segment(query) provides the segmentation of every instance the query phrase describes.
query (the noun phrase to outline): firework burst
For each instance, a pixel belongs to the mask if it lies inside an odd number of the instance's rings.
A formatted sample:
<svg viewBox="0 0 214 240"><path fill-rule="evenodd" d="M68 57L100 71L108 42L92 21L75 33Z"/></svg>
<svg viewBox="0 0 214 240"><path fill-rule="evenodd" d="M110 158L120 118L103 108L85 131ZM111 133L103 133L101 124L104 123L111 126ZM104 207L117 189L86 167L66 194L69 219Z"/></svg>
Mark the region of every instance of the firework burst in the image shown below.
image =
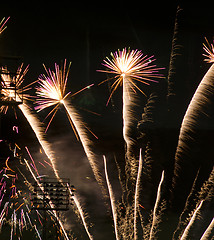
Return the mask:
<svg viewBox="0 0 214 240"><path fill-rule="evenodd" d="M111 53L112 59L106 58L103 64L107 69L105 70L97 70L100 71L115 75L111 78L109 78L100 83L101 84L112 79L116 80L111 86L111 92L107 104L107 106L112 96L119 86L123 86L123 136L126 143L127 151L127 157L131 161L128 161L130 165L131 173L131 177L136 178L137 171L136 161L132 162L130 158L135 159L134 154L133 147L136 143L136 138L134 132L136 128L139 117L139 113L142 106L140 106L140 98L137 91L145 95L144 91L139 87L139 84L143 84L150 85L150 82L158 82L156 78L160 78L164 77L158 71L164 68L159 68L153 63L155 60L154 56L150 56L144 55L141 51L137 50L130 50L125 48L121 51L119 50L114 53Z"/></svg>
<svg viewBox="0 0 214 240"><path fill-rule="evenodd" d="M44 66L47 75L43 74L39 76L38 82L38 86L36 88L37 97L36 104L35 108L38 112L44 109L49 107L54 106L54 107L47 116L47 117L52 114L52 116L46 130L47 130L53 118L58 110L59 106L65 99L70 93L71 92L65 93L68 76L70 69L71 62L70 62L68 67L66 70L66 59L62 68L61 69L59 65L55 64L55 71L48 69Z"/></svg>
<svg viewBox="0 0 214 240"><path fill-rule="evenodd" d="M106 70L98 70L98 71L112 74L116 75L112 78L110 78L100 83L101 84L111 79L115 79L115 81L111 87L111 93L107 103L107 106L111 97L118 87L123 85L125 80L128 80L128 84L135 93L136 89L145 95L145 94L137 85L136 81L144 84L149 85L149 82L158 82L153 78L158 78L162 77L158 72L162 68L158 68L153 63L155 60L153 55L149 57L138 50L128 50L125 48L121 51L119 50L111 54L112 59L106 57L106 61L104 59L102 65L108 69Z"/></svg>
<svg viewBox="0 0 214 240"><path fill-rule="evenodd" d="M58 110L60 104L62 104L68 117L70 123L76 137L78 141L80 140L83 146L85 152L88 158L97 180L99 182L101 181L99 176L98 169L95 162L95 157L91 150L90 146L91 142L88 136L89 131L93 136L97 138L97 137L84 123L74 107L70 104L67 100L68 95L73 96L81 92L86 89L90 88L93 84L89 85L74 93L70 95L70 92L66 93L66 86L71 62L66 70L66 59L62 68L55 64L55 71L48 70L45 68L47 75L41 75L38 82L39 86L36 87L37 93L36 106L35 108L38 112L49 107L53 106L53 109L48 113L47 117L52 114L51 118L47 126L46 132L50 124Z"/></svg>
<svg viewBox="0 0 214 240"><path fill-rule="evenodd" d="M214 61L214 45L209 43L207 39L205 38L207 45L204 43L203 44L204 47L203 48L206 53L207 54L203 54L203 56L207 57L203 60L209 63L213 63Z"/></svg>
<svg viewBox="0 0 214 240"><path fill-rule="evenodd" d="M47 127L46 132L59 108L60 104L66 105L65 104L65 99L69 96L71 92L66 92L66 87L69 73L71 64L71 61L68 66L67 68L66 65L66 59L63 66L61 68L59 65L55 64L55 71L48 69L44 66L47 75L43 74L39 77L38 81L38 85L36 88L37 98L35 102L36 103L35 110L38 112L46 108L53 107L53 109L47 114L46 118L51 115L52 115ZM93 85L93 84L86 87L71 95L72 96L73 96L82 91L88 88ZM77 137L77 134L72 122L71 120L70 122L71 124L75 134Z"/></svg>

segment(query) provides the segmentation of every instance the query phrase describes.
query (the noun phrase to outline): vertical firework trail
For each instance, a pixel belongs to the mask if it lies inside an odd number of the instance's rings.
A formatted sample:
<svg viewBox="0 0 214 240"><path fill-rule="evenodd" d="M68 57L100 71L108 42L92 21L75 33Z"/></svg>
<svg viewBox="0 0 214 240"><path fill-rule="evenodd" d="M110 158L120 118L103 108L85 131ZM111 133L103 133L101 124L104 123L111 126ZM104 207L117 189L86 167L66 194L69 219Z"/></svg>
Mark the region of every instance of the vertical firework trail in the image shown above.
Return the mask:
<svg viewBox="0 0 214 240"><path fill-rule="evenodd" d="M203 199L195 210L189 222L182 235L180 239L181 240L185 240L189 239L189 238L188 234L190 229L192 225L196 219L198 214L199 214L200 210L201 207L204 201Z"/></svg>
<svg viewBox="0 0 214 240"><path fill-rule="evenodd" d="M150 56L144 55L141 51L135 50L130 50L125 48L121 51L119 50L111 54L112 59L106 58L103 64L108 70L99 70L97 71L109 73L115 75L115 76L104 81L99 84L101 84L109 80L114 79L114 82L111 87L111 93L107 103L108 104L113 94L117 89L118 87L123 85L123 133L124 139L126 143L126 153L128 160L131 178L136 178L136 162L133 155L132 149L136 142L136 137L134 133L135 132L139 116L139 97L137 91L145 95L145 94L138 85L144 83L142 84L150 85L149 82L158 82L154 79L163 77L157 72L163 68L157 68L153 62L155 61L154 56Z"/></svg>
<svg viewBox="0 0 214 240"><path fill-rule="evenodd" d="M150 236L149 240L152 239L153 239L154 236L153 235L156 229L155 230L156 226L156 225L158 222L159 221L158 216L157 210L160 203L161 195L161 189L164 179L164 171L163 169L161 178L158 188L157 195L155 205L153 211L153 216L152 223L150 231Z"/></svg>
<svg viewBox="0 0 214 240"><path fill-rule="evenodd" d="M86 220L84 212L77 197L78 196L73 196L72 198L74 201L79 213L84 227L89 239L92 240L93 240L93 237L89 231L89 230ZM70 188L69 187L70 194L72 197L72 192Z"/></svg>
<svg viewBox="0 0 214 240"><path fill-rule="evenodd" d="M142 149L140 149L139 163L138 170L137 178L136 183L135 191L134 208L134 239L137 239L137 214L139 202L139 198L140 184L140 178L142 174L143 163L142 154Z"/></svg>
<svg viewBox="0 0 214 240"><path fill-rule="evenodd" d="M119 240L118 228L117 219L117 212L115 204L115 200L112 187L108 176L107 165L106 158L107 157L103 156L104 162L104 168L106 181L108 189L111 206L112 212L113 217L114 225L116 240Z"/></svg>
<svg viewBox="0 0 214 240"><path fill-rule="evenodd" d="M136 93L131 86L129 76L125 76L124 74L123 79L123 136L126 143L126 148L127 146L126 153L128 158L132 157L131 156L131 149L134 144L135 144L135 140L132 136L131 133L134 128L137 124L138 116L137 112L133 110L138 106L139 106L138 101L138 97Z"/></svg>

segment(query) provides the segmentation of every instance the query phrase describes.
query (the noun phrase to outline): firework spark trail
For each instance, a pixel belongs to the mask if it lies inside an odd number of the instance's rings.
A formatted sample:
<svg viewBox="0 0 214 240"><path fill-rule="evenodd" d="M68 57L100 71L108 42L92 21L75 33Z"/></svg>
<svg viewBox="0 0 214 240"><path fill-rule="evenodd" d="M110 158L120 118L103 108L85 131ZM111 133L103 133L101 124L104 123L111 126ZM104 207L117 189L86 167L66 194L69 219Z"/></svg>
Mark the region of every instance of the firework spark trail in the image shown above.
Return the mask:
<svg viewBox="0 0 214 240"><path fill-rule="evenodd" d="M64 101L70 93L70 92L66 93L66 86L70 69L71 63L70 61L68 68L66 70L66 60L65 58L64 64L60 69L60 66L55 63L55 71L48 69L44 66L46 73L39 76L38 83L39 84L36 88L37 92L36 91L37 95L35 110L38 112L42 110L50 107L54 107L49 113L46 117L46 119L49 115L53 114L47 126L46 131L47 131L53 119L59 108L59 105L64 102ZM74 131L76 135L75 128L74 130Z"/></svg>
<svg viewBox="0 0 214 240"><path fill-rule="evenodd" d="M203 46L203 48L206 53L207 54L203 54L203 56L207 57L203 60L209 63L213 63L214 61L214 45L209 43L207 39L205 38L207 45L207 47L205 43L203 43L204 48Z"/></svg>
<svg viewBox="0 0 214 240"><path fill-rule="evenodd" d="M6 26L5 25L10 18L9 16L5 21L5 18L2 19L0 23L0 34L8 27Z"/></svg>
<svg viewBox="0 0 214 240"><path fill-rule="evenodd" d="M10 240L12 240L13 236L13 216L12 214L11 221L12 219L11 227Z"/></svg>
<svg viewBox="0 0 214 240"><path fill-rule="evenodd" d="M66 240L70 240L64 227L62 222L58 216L57 217L57 212L54 210L50 211L49 209L49 211L55 218L57 220L62 231Z"/></svg>
<svg viewBox="0 0 214 240"><path fill-rule="evenodd" d="M211 235L212 232L214 228L214 218L213 218L207 229L205 231L200 239L201 240L208 240Z"/></svg>
<svg viewBox="0 0 214 240"><path fill-rule="evenodd" d="M129 160L131 175L134 177L136 169L135 163L131 162L131 157L132 153L131 150L136 141L132 135L133 129L135 129L137 124L137 120L139 117L137 111L132 109L139 106L139 97L137 91L145 95L145 94L138 86L139 82L141 84L151 85L147 82L158 82L153 79L160 78L164 77L157 72L164 68L157 68L153 62L155 61L154 56L149 57L145 55L140 51L136 50L127 50L125 47L122 51L118 50L119 51L111 54L112 59L106 58L103 64L108 70L99 70L97 71L109 73L115 76L106 80L100 83L101 84L112 79L115 80L111 87L111 93L107 103L108 104L113 94L119 86L123 85L123 134L127 147L127 156Z"/></svg>
<svg viewBox="0 0 214 240"><path fill-rule="evenodd" d="M40 240L42 240L42 239L36 226L35 224L34 226L35 230Z"/></svg>
<svg viewBox="0 0 214 240"><path fill-rule="evenodd" d="M115 198L113 192L113 190L108 176L107 163L106 158L107 157L103 156L104 162L104 168L106 181L108 189L109 195L111 206L113 218L114 224L115 234L116 240L119 240L118 226L117 219L117 212L115 204Z"/></svg>
<svg viewBox="0 0 214 240"><path fill-rule="evenodd" d="M97 181L99 183L103 186L103 181L100 175L97 164L96 163L95 154L91 151L90 146L91 141L90 140L88 137L87 129L85 127L84 123L76 112L74 108L66 101L64 99L63 104L64 105L67 115L69 116L70 122L72 122L77 132L81 142L84 150L94 174Z"/></svg>
<svg viewBox="0 0 214 240"><path fill-rule="evenodd" d="M136 94L136 92L134 92L128 78L130 78L124 76L123 79L123 136L125 141L127 145L127 151L128 155L130 154L130 150L131 146L135 144L135 143L136 142L130 134L132 130L134 125L136 125L137 120L138 118L138 114L132 109L137 106L138 106L138 98Z"/></svg>
<svg viewBox="0 0 214 240"><path fill-rule="evenodd" d="M198 214L199 214L200 209L204 201L205 200L202 200L194 212L190 220L183 233L180 239L180 240L184 240L189 239L188 234L193 224L196 219Z"/></svg>
<svg viewBox="0 0 214 240"><path fill-rule="evenodd" d="M174 201L178 203L186 199L188 195L188 191L193 183L198 170L201 166L201 164L205 164L204 160L200 159L196 159L202 154L200 151L206 150L204 149L205 141L208 146L208 138L200 137L199 141L197 140L200 129L203 129L205 125L208 126L212 123L213 103L214 85L214 65L213 63L204 76L197 88L193 96L185 114L181 125L177 147L175 155L174 173L172 181L173 189ZM199 150L197 154L193 151L190 151L194 148L199 148ZM186 184L186 188L183 188L183 184Z"/></svg>
<svg viewBox="0 0 214 240"><path fill-rule="evenodd" d="M64 227L62 222L57 215L57 212L55 210L51 210L53 211L49 211L54 215L55 218L58 222L63 232L64 236L67 239L65 240L69 240L69 238ZM39 187L42 191L44 190L42 186L39 182L32 170L27 160L25 158L24 160L25 162L27 167L29 170L32 176L37 183ZM49 201L50 206L52 206L52 203ZM27 215L28 217L29 220L29 216ZM27 214L27 212L25 213Z"/></svg>
<svg viewBox="0 0 214 240"><path fill-rule="evenodd" d="M54 113L48 125L49 126L58 109L60 103L64 105L67 114L76 136L78 139L78 135L79 135L86 153L87 157L91 158L91 154L87 148L87 144L85 138L83 127L80 122L81 122L73 108L66 103L65 99L70 93L65 94L67 80L71 62L68 68L66 73L66 59L64 63L63 69L60 69L56 63L55 66L55 72L50 70L45 69L48 76L43 75L39 77L40 83L39 81L40 86L37 89L38 98L36 102L38 104L35 108L38 112L48 107L56 105L52 111L47 115ZM43 136L40 133L41 131L36 120L35 122L33 116L32 119L29 113L28 115L29 110L25 106L24 110L27 114L26 115L31 118L29 120L33 124L32 126L36 131L37 136L47 156L51 156L49 158L51 161L53 158L50 151L46 152L49 148L48 144L43 140ZM83 212L77 198L74 198L76 204L83 222L83 224L90 239L93 239L88 230L87 225L85 221ZM63 226L61 221L55 216L60 224L65 235L66 233ZM54 172L58 179L60 178L54 166L52 160L53 169L54 167ZM84 87L81 91L85 89ZM76 128L78 132L77 135Z"/></svg>
<svg viewBox="0 0 214 240"><path fill-rule="evenodd" d="M35 134L44 151L46 155L49 159L52 165L55 174L58 179L59 177L57 171L55 167L54 162L55 159L52 151L51 150L50 145L44 139L44 137L43 130L39 121L31 112L29 108L23 103L18 106L29 123ZM16 76L13 80L8 73L10 72L6 69L5 70L6 74L1 74L1 76L3 80L2 84L7 86L10 82L11 83L15 82L17 90L18 95L23 95L24 100L29 98L28 94L24 94L25 91L27 91L32 83L23 88L20 88L20 87L24 80L24 77L28 71L28 65L23 71L23 64L18 68L17 73L17 78ZM14 96L14 92L11 90L6 90L4 93L6 98L10 99L11 97L12 99L16 96ZM15 101L18 99L14 99Z"/></svg>
<svg viewBox="0 0 214 240"><path fill-rule="evenodd" d="M50 161L52 165L54 172L57 178L59 178L59 176L55 167L54 159L55 161L55 159L49 143L48 142L44 140L44 137L43 130L39 121L31 112L27 106L23 104L22 104L18 106L29 123L35 134L46 155Z"/></svg>
<svg viewBox="0 0 214 240"><path fill-rule="evenodd" d="M135 192L134 207L134 239L137 239L137 213L139 202L140 183L140 178L142 174L143 161L142 156L142 149L140 149L139 164L138 168L138 172L137 176Z"/></svg>
<svg viewBox="0 0 214 240"><path fill-rule="evenodd" d="M80 215L83 225L88 236L90 240L93 240L93 237L89 231L89 229L85 219L84 212L77 197L78 196L73 196L72 199L73 199L76 206ZM69 189L70 195L72 196L73 194L70 188Z"/></svg>
<svg viewBox="0 0 214 240"><path fill-rule="evenodd" d="M10 202L6 202L2 211L0 215L0 232L3 224L3 223L5 212L6 209L9 203Z"/></svg>
<svg viewBox="0 0 214 240"><path fill-rule="evenodd" d="M156 224L158 223L158 218L157 209L159 205L161 197L161 189L164 179L164 171L163 169L161 178L158 188L157 195L155 204L153 212L153 217L152 224L150 232L150 238L148 239L153 239L153 235L155 231Z"/></svg>
<svg viewBox="0 0 214 240"><path fill-rule="evenodd" d="M47 76L43 74L39 78L39 85L40 86L36 87L37 91L37 97L36 104L35 108L38 112L44 109L49 107L54 106L54 107L49 113L47 117L52 113L52 116L47 127L48 128L56 113L61 103L64 107L67 115L76 137L78 140L80 139L87 157L92 168L97 181L102 184L101 177L100 179L98 168L96 165L94 155L90 149L90 141L87 134L87 128L79 116L74 107L69 104L66 99L70 92L66 93L66 86L68 78L69 71L71 62L66 70L66 59L63 66L60 69L59 65L55 64L55 72L45 68ZM92 84L71 95L73 96L82 91L90 87L94 84Z"/></svg>

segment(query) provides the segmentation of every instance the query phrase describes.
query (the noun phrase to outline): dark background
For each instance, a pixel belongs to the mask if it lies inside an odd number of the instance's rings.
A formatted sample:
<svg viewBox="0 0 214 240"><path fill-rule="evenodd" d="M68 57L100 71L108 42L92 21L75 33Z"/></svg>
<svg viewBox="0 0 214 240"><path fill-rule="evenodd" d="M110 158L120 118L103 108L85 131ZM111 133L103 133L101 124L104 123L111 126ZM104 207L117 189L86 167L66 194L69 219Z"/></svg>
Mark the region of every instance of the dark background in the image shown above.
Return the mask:
<svg viewBox="0 0 214 240"><path fill-rule="evenodd" d="M166 69L162 72L167 76L176 10L178 1L141 2L137 1L75 2L73 3L62 1L59 2L45 3L30 2L27 4L20 2L1 4L0 13L0 18L11 16L11 18L7 24L7 28L0 37L0 55L21 56L13 64L17 65L22 62L31 66L26 78L27 83L36 80L39 75L44 72L43 63L48 67L53 68L55 62L59 63L66 58L72 63L68 85L68 89L74 92L94 82L95 86L75 99L78 108L96 111L100 116L87 114L82 110L83 118L99 137L98 152L123 152L121 106L120 93L116 93L113 99L113 105L105 106L109 93L107 85L96 86L101 81L106 79L106 74L95 71L102 68L101 61L112 52L125 47L136 48L149 55L154 55L157 59L157 65ZM55 119L49 131L49 140L54 146L57 156L57 166L64 177L70 177L72 182L77 188L85 207L95 226L93 231L97 239L111 239L113 235L109 231L112 223L110 219L110 208L105 209L103 205L104 200L100 197L101 193L94 179L87 160L80 144L75 139L63 109L61 109ZM194 36L201 36L201 44L198 49L197 59L200 64L200 73L202 77L208 67L203 63L202 50L202 42L206 36L211 42L214 30L212 18L213 14L211 7L198 1L194 2L182 3L187 12L185 16L186 26L186 33L190 35L191 41L189 51L194 50ZM19 122L22 135L22 141L27 143L37 158L38 154L38 149L33 140L35 136L29 136L31 130L26 128L26 121L19 113ZM77 235L82 231L77 224L72 223ZM116 179L118 171L111 171L111 179ZM120 197L120 189L115 180L115 187ZM192 86L192 93L197 86L199 79ZM115 169L115 164L111 163L108 168ZM39 118L44 119L45 113L41 113ZM9 118L14 119L12 112L5 121ZM3 130L5 136L8 130Z"/></svg>

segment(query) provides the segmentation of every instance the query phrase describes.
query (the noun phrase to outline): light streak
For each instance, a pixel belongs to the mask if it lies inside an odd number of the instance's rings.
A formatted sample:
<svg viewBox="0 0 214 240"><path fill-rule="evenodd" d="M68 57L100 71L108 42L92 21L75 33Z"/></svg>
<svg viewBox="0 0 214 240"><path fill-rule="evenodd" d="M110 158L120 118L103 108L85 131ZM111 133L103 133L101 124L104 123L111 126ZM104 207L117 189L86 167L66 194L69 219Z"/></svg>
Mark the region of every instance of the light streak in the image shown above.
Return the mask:
<svg viewBox="0 0 214 240"><path fill-rule="evenodd" d="M37 216L40 223L42 227L43 225L43 224L40 218L41 217L42 217L38 210L36 210Z"/></svg>
<svg viewBox="0 0 214 240"><path fill-rule="evenodd" d="M99 172L95 162L95 158L94 155L90 149L90 141L87 135L86 130L87 130L91 133L97 138L95 134L90 130L86 126L82 121L80 117L74 107L69 104L67 100L68 95L73 96L80 92L93 86L92 84L84 88L73 94L70 94L70 92L66 93L66 86L71 63L70 62L68 68L66 68L66 59L63 66L61 67L55 63L55 71L50 70L45 67L46 75L40 75L37 88L36 89L37 97L35 103L36 104L35 109L37 112L50 107L54 108L48 113L47 117L52 114L51 118L46 129L47 130L50 124L58 110L60 104L64 107L70 123L75 135L77 139L81 141L82 144L87 157L94 172L94 174L98 182L101 183L101 180Z"/></svg>
<svg viewBox="0 0 214 240"><path fill-rule="evenodd" d="M209 238L210 236L211 238L211 234L214 228L214 218L213 218L209 225L203 234L200 240L208 240Z"/></svg>
<svg viewBox="0 0 214 240"><path fill-rule="evenodd" d="M33 229L33 224L32 223L29 215L27 211L26 214L26 215L31 226Z"/></svg>
<svg viewBox="0 0 214 240"><path fill-rule="evenodd" d="M62 233L63 233L66 240L69 240L69 238L64 227L62 222L57 215L56 211L54 210L52 211L48 211L53 215L54 215L55 218L58 222L62 231Z"/></svg>
<svg viewBox="0 0 214 240"><path fill-rule="evenodd" d="M102 179L101 179L99 171L97 165L94 153L90 150L90 145L91 143L89 139L86 131L84 126L85 126L78 114L76 112L74 108L66 101L64 101L63 105L64 105L66 112L70 120L73 124L75 129L76 129L81 142L86 155L88 159L94 174L97 181L102 185L103 185Z"/></svg>
<svg viewBox="0 0 214 240"><path fill-rule="evenodd" d="M163 169L160 182L158 188L156 200L153 212L153 216L152 225L150 231L150 236L149 240L152 239L153 239L153 235L155 228L155 226L158 222L157 208L158 208L160 202L161 196L161 189L164 179L164 171Z"/></svg>
<svg viewBox="0 0 214 240"><path fill-rule="evenodd" d="M88 236L90 240L93 240L93 237L89 231L88 226L86 222L86 221L85 217L84 212L78 199L77 196L73 196L73 193L69 185L68 187L70 195L71 197L72 195L72 199L73 199L76 206L80 215L83 225Z"/></svg>
<svg viewBox="0 0 214 240"><path fill-rule="evenodd" d="M15 131L18 135L18 127L17 126L13 126L13 131Z"/></svg>
<svg viewBox="0 0 214 240"><path fill-rule="evenodd" d="M13 236L13 228L14 224L13 226L14 219L14 215L12 213L11 221L12 219L11 228L10 240L12 240Z"/></svg>
<svg viewBox="0 0 214 240"><path fill-rule="evenodd" d="M5 18L2 19L0 23L0 34L8 27L6 26L5 25L10 18L9 16L5 21Z"/></svg>
<svg viewBox="0 0 214 240"><path fill-rule="evenodd" d="M50 211L55 217L59 224L63 232L64 236L67 239L65 240L69 240L69 238L65 230L62 222L57 215L57 212L55 210L51 210L53 211ZM35 181L35 183L36 181L38 185L41 190L44 191L43 187L42 186L33 172L27 160L25 158L24 160L26 164L26 165ZM51 201L49 201L49 203L51 207L53 206ZM27 216L30 222L29 216L26 211Z"/></svg>
<svg viewBox="0 0 214 240"><path fill-rule="evenodd" d="M23 209L22 210L22 215L24 224L24 228L25 226L27 230L27 224L25 216Z"/></svg>
<svg viewBox="0 0 214 240"><path fill-rule="evenodd" d="M15 171L11 169L8 165L8 162L10 157L8 157L5 162L5 164L7 168L7 170L9 170L13 172L15 172Z"/></svg>
<svg viewBox="0 0 214 240"><path fill-rule="evenodd" d="M30 158L33 163L33 166L35 167L33 167L39 177L39 174L34 161L32 156L27 146L25 146L25 148Z"/></svg>
<svg viewBox="0 0 214 240"><path fill-rule="evenodd" d="M23 202L22 204L21 203L19 207L14 210L17 211L18 211L19 208L20 210L21 206L22 206L26 203Z"/></svg>
<svg viewBox="0 0 214 240"><path fill-rule="evenodd" d="M44 164L39 161L40 165L41 164L45 169L46 167Z"/></svg>
<svg viewBox="0 0 214 240"><path fill-rule="evenodd" d="M38 236L40 240L42 240L42 239L36 226L35 224L34 227Z"/></svg>
<svg viewBox="0 0 214 240"><path fill-rule="evenodd" d="M35 108L38 112L44 109L49 107L54 106L54 107L49 113L46 118L50 115L52 114L52 116L46 129L47 130L56 113L58 110L59 106L66 98L70 93L71 92L65 93L68 76L71 64L71 62L70 62L68 67L66 70L66 59L65 59L63 67L60 68L59 65L55 64L55 71L51 71L51 70L46 68L45 65L43 65L45 69L47 76L44 74L40 75L38 81L38 85L36 88L37 92L36 90L37 95L36 104Z"/></svg>
<svg viewBox="0 0 214 240"><path fill-rule="evenodd" d="M119 240L118 226L117 219L117 213L115 203L115 198L113 192L113 191L108 175L107 165L106 158L107 157L103 156L104 164L104 169L106 180L107 185L109 193L110 200L112 212L113 217L114 225L116 240Z"/></svg>
<svg viewBox="0 0 214 240"><path fill-rule="evenodd" d="M209 124L208 121L210 121L210 114L212 114L213 107L212 102L213 97L214 64L212 64L200 83L195 92L188 107L183 119L180 130L178 143L175 155L175 164L173 178L172 182L175 199L179 199L186 198L185 195L187 195L186 189L188 189L194 181L195 177L193 177L197 174L196 169L200 169L200 161L194 161L197 156L192 150L192 146L198 148L198 141L196 141L198 132L197 131L202 127L204 123ZM183 188L183 183L187 184L186 188ZM204 139L203 138L199 140L201 143ZM194 166L194 168L191 167Z"/></svg>
<svg viewBox="0 0 214 240"><path fill-rule="evenodd" d="M132 151L132 147L136 142L136 140L132 133L138 122L139 115L135 109L136 107L139 108L139 97L137 91L145 95L144 91L137 84L143 84L150 85L150 82L159 82L155 79L159 78L163 78L163 76L157 72L164 68L159 68L153 63L155 60L154 56L149 57L138 50L128 50L125 48L121 51L119 50L114 53L111 53L111 60L107 57L103 64L108 70L99 70L97 71L109 73L114 76L100 83L101 84L112 79L115 81L111 86L111 92L108 100L107 105L115 91L120 87L118 86L123 86L123 136L126 143L127 149L127 156L130 166L130 170L131 178L135 178L136 172L136 168L135 164L131 159Z"/></svg>
<svg viewBox="0 0 214 240"><path fill-rule="evenodd" d="M64 65L61 67L55 63L55 71L48 69L44 66L46 72L46 76L45 74L40 75L39 79L38 80L38 86L36 86L36 90L37 97L35 103L36 104L35 109L38 112L44 109L51 107L53 107L53 109L47 114L46 118L51 115L52 115L50 120L47 126L46 131L47 131L54 117L58 110L60 105L64 105L65 107L65 102L66 98L70 95L72 97L81 92L89 88L95 84L91 84L72 94L69 92L66 93L66 87L71 64L71 62L69 63L68 68L66 68L66 64L67 62L65 58ZM76 137L79 140L77 131L76 130L74 126L74 124L71 118L70 119L70 123L72 127ZM93 134L91 131L90 132Z"/></svg>
<svg viewBox="0 0 214 240"><path fill-rule="evenodd" d="M188 234L192 225L196 219L197 217L197 215L204 201L205 200L202 200L194 212L189 222L182 235L180 239L180 240L184 240L189 239Z"/></svg>
<svg viewBox="0 0 214 240"><path fill-rule="evenodd" d="M140 149L139 163L138 170L137 178L136 183L135 191L134 208L134 239L137 239L137 214L138 206L142 206L139 203L139 199L140 183L140 178L142 174L143 161L142 156L142 149Z"/></svg>
<svg viewBox="0 0 214 240"><path fill-rule="evenodd" d="M59 178L59 176L57 170L56 170L54 161L55 161L54 155L49 143L44 139L44 135L43 133L41 124L38 119L34 116L26 105L22 104L20 105L19 106L20 110L22 111L25 117L29 123L35 134L46 155L50 161L56 177Z"/></svg>
<svg viewBox="0 0 214 240"><path fill-rule="evenodd" d="M203 50L207 53L202 55L206 57L204 60L205 62L212 63L214 62L214 45L209 43L207 39L205 38L207 45L207 47L205 43L203 43Z"/></svg>
<svg viewBox="0 0 214 240"><path fill-rule="evenodd" d="M79 201L76 196L73 196L73 199L75 204L77 208L79 213L82 220L83 225L90 240L93 240L93 237L89 231L88 228L85 218L84 213Z"/></svg>
<svg viewBox="0 0 214 240"><path fill-rule="evenodd" d="M6 202L4 205L2 212L1 210L0 219L0 232L3 224L3 221L5 213L5 211L9 203L10 202Z"/></svg>

